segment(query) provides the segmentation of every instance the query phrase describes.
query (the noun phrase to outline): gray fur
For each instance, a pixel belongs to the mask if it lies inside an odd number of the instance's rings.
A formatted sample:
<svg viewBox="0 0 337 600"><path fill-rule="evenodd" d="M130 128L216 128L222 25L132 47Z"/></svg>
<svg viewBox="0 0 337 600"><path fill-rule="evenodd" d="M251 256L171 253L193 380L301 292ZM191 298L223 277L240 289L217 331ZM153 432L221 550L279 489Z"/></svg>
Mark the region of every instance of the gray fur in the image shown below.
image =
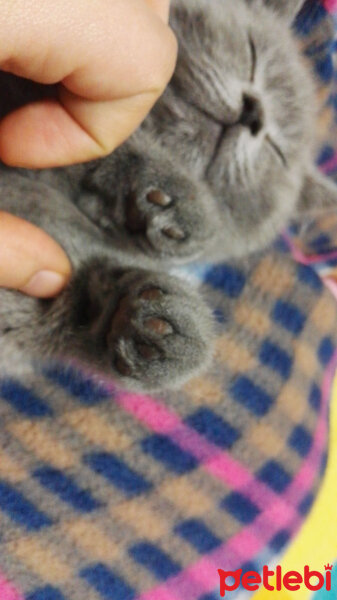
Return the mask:
<svg viewBox="0 0 337 600"><path fill-rule="evenodd" d="M180 43L178 64L170 85L141 128L120 148L107 158L77 167L38 172L2 168L0 175L0 208L27 219L43 228L65 248L72 262L74 274L68 288L55 300L39 301L8 290L0 290L0 313L1 333L0 362L3 373L16 373L42 357L67 357L80 360L120 380L128 387L147 390L179 385L206 365L211 355L212 319L200 296L185 283L165 273L165 268L200 258L218 262L243 256L267 246L292 216L315 205L317 191L321 206L329 188L329 207L336 202L336 191L313 169L315 104L313 84L291 34L289 23L302 3L283 0L173 0L171 21Z"/></svg>
<svg viewBox="0 0 337 600"><path fill-rule="evenodd" d="M268 7L273 8L276 13L284 17L291 22L295 17L299 11L303 3L303 0L263 0ZM262 1L260 0L252 0L255 1Z"/></svg>

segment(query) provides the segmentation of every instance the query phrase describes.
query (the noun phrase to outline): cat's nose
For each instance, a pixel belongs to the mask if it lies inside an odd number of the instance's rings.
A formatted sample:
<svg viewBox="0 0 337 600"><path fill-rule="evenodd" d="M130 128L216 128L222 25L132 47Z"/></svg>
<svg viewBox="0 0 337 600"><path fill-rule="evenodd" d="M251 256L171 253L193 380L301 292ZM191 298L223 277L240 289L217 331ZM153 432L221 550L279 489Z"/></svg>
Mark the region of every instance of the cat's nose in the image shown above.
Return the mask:
<svg viewBox="0 0 337 600"><path fill-rule="evenodd" d="M260 132L263 127L264 123L264 115L262 106L259 100L252 96L244 94L243 99L243 106L241 115L239 121L239 123L249 128L252 134L255 136Z"/></svg>

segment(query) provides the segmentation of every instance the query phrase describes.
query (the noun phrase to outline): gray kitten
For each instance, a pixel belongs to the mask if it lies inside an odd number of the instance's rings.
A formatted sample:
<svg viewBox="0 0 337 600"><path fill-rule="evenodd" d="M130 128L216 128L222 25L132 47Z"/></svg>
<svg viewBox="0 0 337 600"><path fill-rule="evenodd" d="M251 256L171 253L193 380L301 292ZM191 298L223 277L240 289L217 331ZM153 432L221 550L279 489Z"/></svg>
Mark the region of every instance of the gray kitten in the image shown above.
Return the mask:
<svg viewBox="0 0 337 600"><path fill-rule="evenodd" d="M180 43L178 64L170 85L140 129L122 146L107 158L71 168L40 171L25 171L0 167L0 208L27 219L44 229L64 247L73 264L73 277L67 289L56 299L40 301L9 290L0 290L0 361L2 374L17 374L40 357L67 357L77 359L121 381L125 386L139 390L176 387L206 366L211 354L213 330L211 314L198 293L183 282L167 274L167 267L197 259L220 261L246 255L268 245L291 217L300 211L335 205L337 198L335 187L317 173L313 166L315 105L313 84L291 33L290 24L303 2L296 0L173 0L171 23Z"/></svg>

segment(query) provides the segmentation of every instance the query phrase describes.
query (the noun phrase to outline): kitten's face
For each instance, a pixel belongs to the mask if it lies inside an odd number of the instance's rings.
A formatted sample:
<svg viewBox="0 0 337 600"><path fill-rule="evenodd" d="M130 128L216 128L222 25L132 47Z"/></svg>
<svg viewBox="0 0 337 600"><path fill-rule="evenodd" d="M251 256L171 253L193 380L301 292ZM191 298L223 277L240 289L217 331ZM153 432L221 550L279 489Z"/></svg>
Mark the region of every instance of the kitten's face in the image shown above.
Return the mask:
<svg viewBox="0 0 337 600"><path fill-rule="evenodd" d="M272 237L293 210L313 148L314 110L313 86L290 30L290 24L258 0L199 0L184 2L177 0L173 4L172 24L179 39L180 51L177 69L168 90L154 111L153 118L163 133L164 144L174 149L175 155L181 153L181 161L199 177L207 181L222 208L228 208L238 226L244 233L249 226L260 227L262 238L269 228Z"/></svg>

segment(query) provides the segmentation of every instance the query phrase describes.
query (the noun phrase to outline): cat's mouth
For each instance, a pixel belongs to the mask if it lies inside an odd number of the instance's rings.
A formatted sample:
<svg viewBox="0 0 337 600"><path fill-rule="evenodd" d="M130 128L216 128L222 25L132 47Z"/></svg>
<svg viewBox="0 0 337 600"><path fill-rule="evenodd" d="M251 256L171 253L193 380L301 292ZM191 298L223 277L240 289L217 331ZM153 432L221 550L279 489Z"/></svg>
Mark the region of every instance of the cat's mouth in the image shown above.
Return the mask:
<svg viewBox="0 0 337 600"><path fill-rule="evenodd" d="M227 140L229 144L233 144L233 154L235 154L238 141L243 132L248 130L239 122L229 126L222 124L220 133L216 141L212 155L206 167L205 174L206 179L208 179L223 150L223 147ZM271 149L273 153L284 169L288 167L287 159L285 155L278 143L273 139L269 133L265 133L260 142L261 146L266 143Z"/></svg>
<svg viewBox="0 0 337 600"><path fill-rule="evenodd" d="M236 129L237 131L242 130L251 131L252 138L256 138L259 133L264 130L263 123L264 118L260 115L261 123L258 131L253 130L251 124L249 125L243 118L244 113L241 113L237 120L231 123L224 122L206 109L193 102L188 101L188 104L220 128L220 132L216 140L213 152L205 170L205 177L208 177L213 166L217 160L224 142L229 133ZM268 132L264 132L263 141L267 143L279 160L284 168L288 166L286 157L280 146ZM254 104L255 100L250 98L249 96L243 97L250 101ZM259 106L259 102L257 101L257 106Z"/></svg>

